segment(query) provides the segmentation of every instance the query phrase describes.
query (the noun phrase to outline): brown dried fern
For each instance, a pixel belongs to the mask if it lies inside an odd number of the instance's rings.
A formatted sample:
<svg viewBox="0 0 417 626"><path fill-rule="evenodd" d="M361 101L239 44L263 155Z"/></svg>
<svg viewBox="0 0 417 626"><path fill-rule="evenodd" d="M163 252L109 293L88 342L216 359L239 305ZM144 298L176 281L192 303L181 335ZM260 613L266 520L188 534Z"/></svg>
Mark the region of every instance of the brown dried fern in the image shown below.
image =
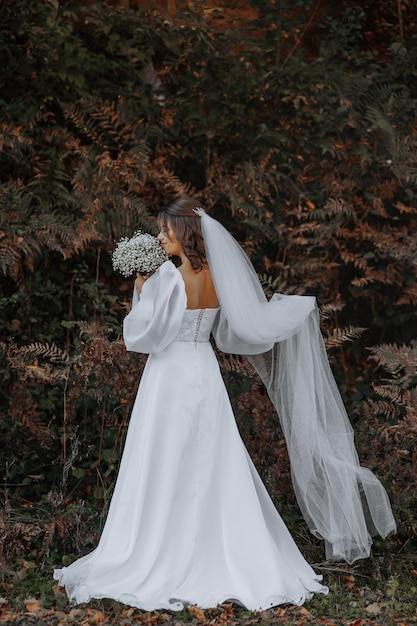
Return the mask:
<svg viewBox="0 0 417 626"><path fill-rule="evenodd" d="M350 325L348 327L342 328L335 328L332 330L327 331L327 333L324 338L325 345L328 350L340 347L343 344L347 342L352 342L357 340L361 338L363 334L367 329L362 327L357 327Z"/></svg>
<svg viewBox="0 0 417 626"><path fill-rule="evenodd" d="M255 375L255 371L249 362L246 356L230 354L226 354L215 348L216 355L219 365L223 370L239 374L246 377L251 378Z"/></svg>
<svg viewBox="0 0 417 626"><path fill-rule="evenodd" d="M34 342L23 346L18 349L21 354L26 355L33 355L33 356L45 358L55 363L68 363L70 359L68 352L54 344L38 342Z"/></svg>

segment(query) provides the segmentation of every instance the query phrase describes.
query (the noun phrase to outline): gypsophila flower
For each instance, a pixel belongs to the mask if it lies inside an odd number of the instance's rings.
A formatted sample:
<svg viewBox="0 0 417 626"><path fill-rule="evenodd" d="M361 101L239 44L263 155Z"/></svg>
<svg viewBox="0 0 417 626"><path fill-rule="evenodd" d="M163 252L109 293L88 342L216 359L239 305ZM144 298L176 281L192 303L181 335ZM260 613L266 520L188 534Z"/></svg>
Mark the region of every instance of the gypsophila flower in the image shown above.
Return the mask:
<svg viewBox="0 0 417 626"><path fill-rule="evenodd" d="M118 244L112 254L112 259L113 269L120 272L123 276L128 277L138 272L143 275L150 274L156 271L160 265L169 259L161 247L159 242L154 236L137 230L131 238L123 237Z"/></svg>

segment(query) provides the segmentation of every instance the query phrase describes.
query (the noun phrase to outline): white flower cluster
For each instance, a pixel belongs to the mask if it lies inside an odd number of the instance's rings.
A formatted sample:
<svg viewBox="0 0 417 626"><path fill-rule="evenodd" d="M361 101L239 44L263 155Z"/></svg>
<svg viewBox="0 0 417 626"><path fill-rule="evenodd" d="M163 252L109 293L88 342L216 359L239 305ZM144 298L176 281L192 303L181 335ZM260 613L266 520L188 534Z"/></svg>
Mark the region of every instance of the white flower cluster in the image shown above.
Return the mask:
<svg viewBox="0 0 417 626"><path fill-rule="evenodd" d="M159 266L169 258L161 247L159 242L154 236L138 231L130 238L123 236L112 254L112 259L113 269L120 272L123 276L128 277L137 272L143 275L150 274L157 270Z"/></svg>

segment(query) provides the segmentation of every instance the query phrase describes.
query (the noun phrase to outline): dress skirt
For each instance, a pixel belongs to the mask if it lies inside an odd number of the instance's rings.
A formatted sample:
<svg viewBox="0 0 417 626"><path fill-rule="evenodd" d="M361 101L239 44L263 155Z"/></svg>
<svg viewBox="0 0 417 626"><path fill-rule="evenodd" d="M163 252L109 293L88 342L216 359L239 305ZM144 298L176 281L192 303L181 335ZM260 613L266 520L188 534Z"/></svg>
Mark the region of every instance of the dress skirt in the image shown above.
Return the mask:
<svg viewBox="0 0 417 626"><path fill-rule="evenodd" d="M120 468L106 523L98 547L69 566L55 571L54 576L75 603L87 602L92 598L110 598L147 611L162 609L179 611L189 604L203 608L215 607L225 601L232 601L251 610L264 610L283 603L301 604L315 592L327 593L318 576L304 559L272 502L249 456L238 431L234 416L215 355L209 341L199 343L174 341L161 352L149 355L133 409Z"/></svg>

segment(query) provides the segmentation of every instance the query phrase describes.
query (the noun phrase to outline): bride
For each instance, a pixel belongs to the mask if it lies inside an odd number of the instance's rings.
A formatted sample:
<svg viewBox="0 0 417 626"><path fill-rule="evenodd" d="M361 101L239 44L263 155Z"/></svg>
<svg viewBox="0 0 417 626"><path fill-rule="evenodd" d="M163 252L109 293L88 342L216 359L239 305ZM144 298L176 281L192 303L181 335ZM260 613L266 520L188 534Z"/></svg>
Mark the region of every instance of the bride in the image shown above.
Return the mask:
<svg viewBox="0 0 417 626"><path fill-rule="evenodd" d="M181 259L178 268L168 260L149 278L136 277L131 313L123 320L126 349L150 354L139 387L130 422L119 473L104 530L97 549L53 574L73 602L86 602L93 598L110 598L144 610L168 609L176 612L191 604L204 608L215 607L228 599L251 610L263 610L284 603L301 604L316 592L328 592L300 552L274 506L240 438L223 380L209 340L211 332L220 350L247 355L264 382L278 412L287 443L295 493L311 532L325 541L327 558L351 561L370 556L371 535L396 532L387 493L371 471L359 465L349 421L329 367L318 324L314 297L275 295L268 303L250 261L230 234L193 199L181 198L159 213L159 241L167 254Z"/></svg>

